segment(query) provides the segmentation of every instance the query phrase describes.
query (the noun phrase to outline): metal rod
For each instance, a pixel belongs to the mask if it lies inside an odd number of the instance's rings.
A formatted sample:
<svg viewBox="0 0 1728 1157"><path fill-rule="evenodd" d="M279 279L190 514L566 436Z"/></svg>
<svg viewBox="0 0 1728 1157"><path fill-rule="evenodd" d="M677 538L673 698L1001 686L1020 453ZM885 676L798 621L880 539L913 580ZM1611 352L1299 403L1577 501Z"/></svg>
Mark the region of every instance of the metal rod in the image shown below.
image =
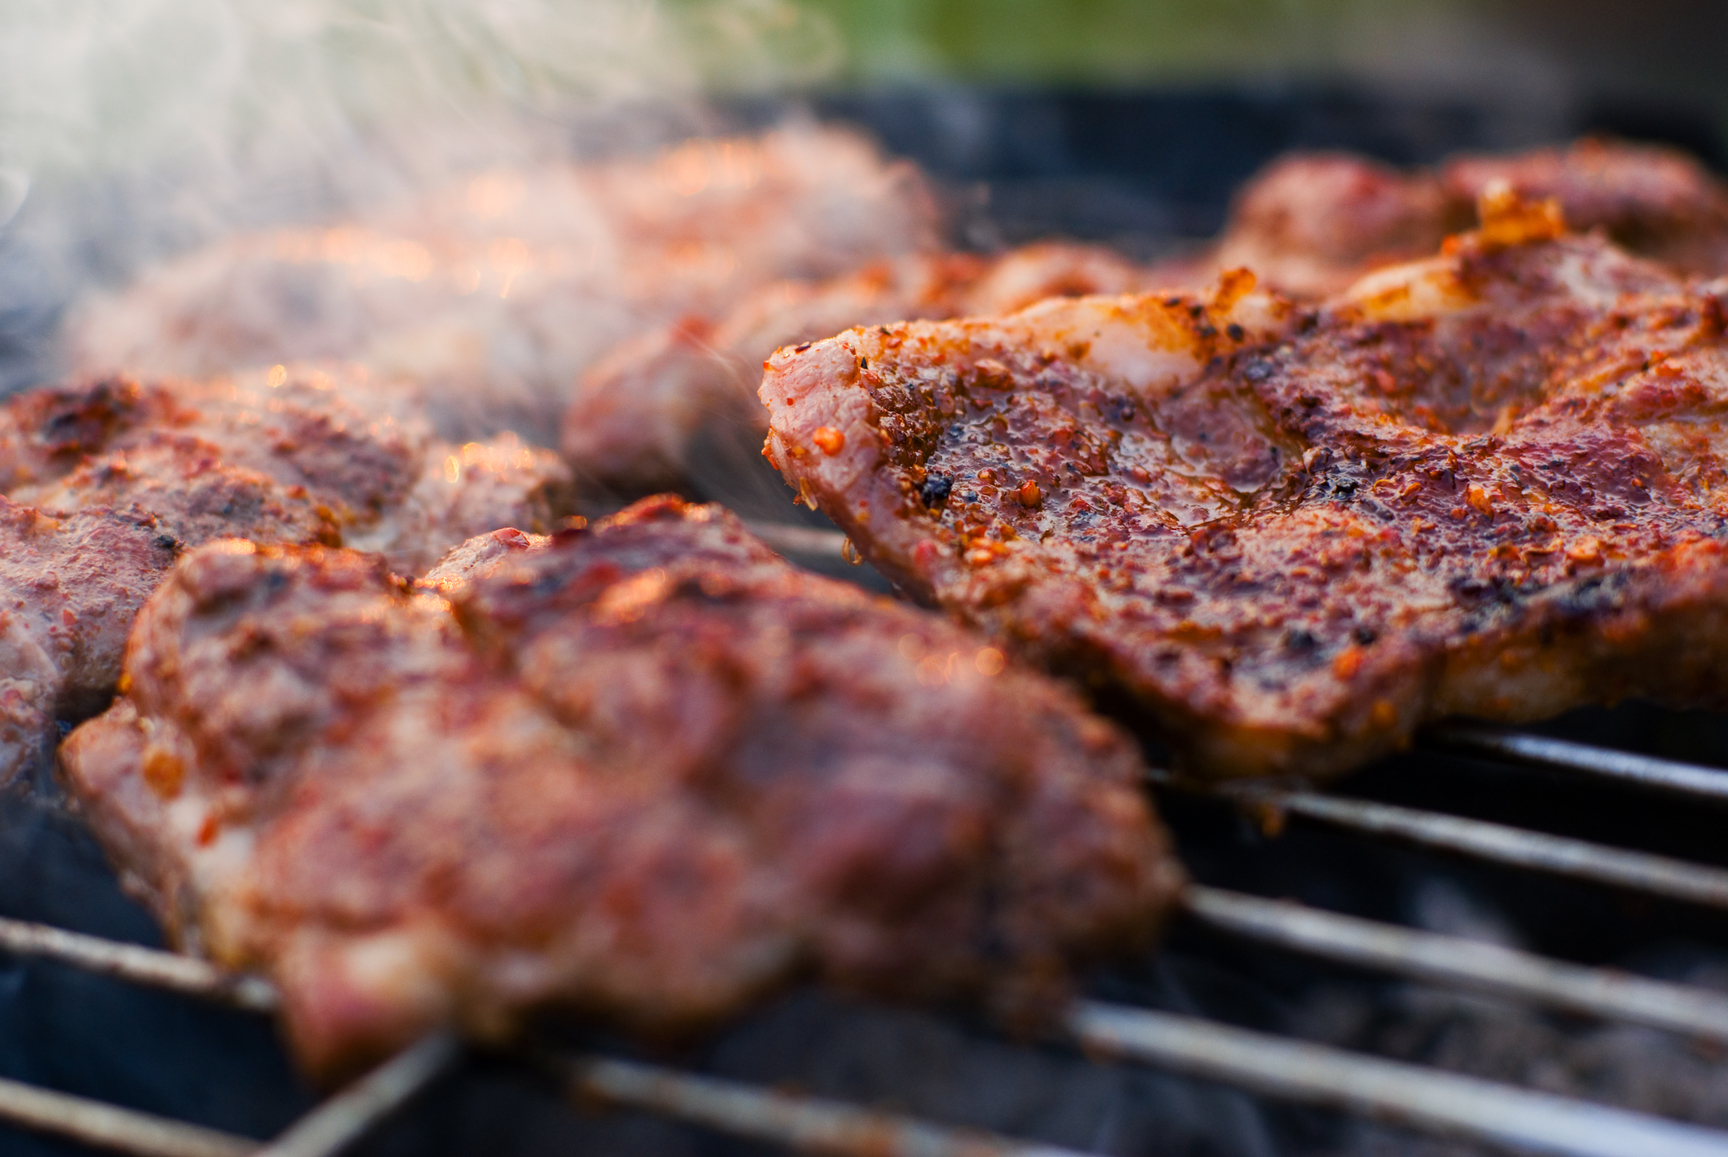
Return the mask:
<svg viewBox="0 0 1728 1157"><path fill-rule="evenodd" d="M839 555L848 540L846 535L840 531L782 523L746 520L744 525L754 534L775 550L782 553L830 556Z"/></svg>
<svg viewBox="0 0 1728 1157"><path fill-rule="evenodd" d="M1339 962L1386 970L1412 978L1527 1000L1580 1013L1667 1030L1692 1038L1728 1043L1728 998L1706 990L1661 982L1595 968L1572 965L1504 947L1409 929L1193 884L1183 898L1188 914L1216 929Z"/></svg>
<svg viewBox="0 0 1728 1157"><path fill-rule="evenodd" d="M458 1064L463 1051L455 1036L441 1032L429 1036L378 1067L301 1118L258 1153L256 1157L330 1157L349 1147Z"/></svg>
<svg viewBox="0 0 1728 1157"><path fill-rule="evenodd" d="M800 1151L842 1157L1080 1157L1075 1151L932 1124L835 1102L686 1073L657 1066L610 1058L584 1057L557 1063L570 1094L579 1101L592 1100L662 1113L728 1133L776 1143Z"/></svg>
<svg viewBox="0 0 1728 1157"><path fill-rule="evenodd" d="M280 1002L275 987L261 977L228 973L203 959L0 917L0 952L49 959L124 980L220 1001L253 1011L272 1012Z"/></svg>
<svg viewBox="0 0 1728 1157"><path fill-rule="evenodd" d="M139 1157L245 1157L259 1152L258 1141L6 1079L0 1079L0 1118L29 1129L70 1138L78 1142Z"/></svg>
<svg viewBox="0 0 1728 1157"><path fill-rule="evenodd" d="M1372 835L1400 839L1428 847L1508 865L1719 908L1728 908L1728 870L1487 822L1396 806L1310 792L1231 786L1201 788L1210 793Z"/></svg>
<svg viewBox="0 0 1728 1157"><path fill-rule="evenodd" d="M1525 1151L1579 1157L1728 1157L1728 1134L1565 1097L1519 1089L1476 1078L1376 1058L1169 1013L1088 1002L1078 1006L1070 1018L1069 1029L1086 1048L1233 1085L1261 1094L1342 1110L1392 1124Z"/></svg>
<svg viewBox="0 0 1728 1157"><path fill-rule="evenodd" d="M1728 771L1692 764L1599 747L1593 745L1465 723L1453 723L1436 728L1422 737L1437 746L1530 764L1582 772L1630 784L1728 803Z"/></svg>

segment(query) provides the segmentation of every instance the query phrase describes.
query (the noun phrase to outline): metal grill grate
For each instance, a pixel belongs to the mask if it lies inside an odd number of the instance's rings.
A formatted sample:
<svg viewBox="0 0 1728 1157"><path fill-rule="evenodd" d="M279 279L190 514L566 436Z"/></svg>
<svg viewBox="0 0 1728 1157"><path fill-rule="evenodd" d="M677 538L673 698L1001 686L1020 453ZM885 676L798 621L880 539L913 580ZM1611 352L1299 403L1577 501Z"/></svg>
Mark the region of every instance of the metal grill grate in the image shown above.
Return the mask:
<svg viewBox="0 0 1728 1157"><path fill-rule="evenodd" d="M1065 1028L1089 1055L1119 1059L1480 1143L1582 1157L1645 1157L1651 1153L1728 1157L1728 1134L1652 1116L1228 1026L1216 1021L1118 1004L1083 1002L1070 1011ZM1187 918L1233 937L1416 980L1520 999L1568 1011L1728 1044L1728 997L1706 991L1196 884L1183 899ZM1071 1152L614 1057L523 1056L524 1069L552 1076L571 1098L650 1111L800 1151L852 1157L1048 1157ZM322 1157L339 1152L462 1063L459 1043L440 1034L413 1047L324 1103L270 1144L15 1082L0 1080L0 1119L138 1157ZM1728 908L1728 871L1434 812L1262 785L1199 785L1160 776L1163 788L1210 793L1380 838L1412 841L1452 853L1698 904ZM0 953L41 958L262 1013L275 1009L276 991L261 978L228 975L200 960L25 922L0 919ZM1434 742L1696 797L1728 799L1728 772L1529 735L1458 725L1439 732Z"/></svg>

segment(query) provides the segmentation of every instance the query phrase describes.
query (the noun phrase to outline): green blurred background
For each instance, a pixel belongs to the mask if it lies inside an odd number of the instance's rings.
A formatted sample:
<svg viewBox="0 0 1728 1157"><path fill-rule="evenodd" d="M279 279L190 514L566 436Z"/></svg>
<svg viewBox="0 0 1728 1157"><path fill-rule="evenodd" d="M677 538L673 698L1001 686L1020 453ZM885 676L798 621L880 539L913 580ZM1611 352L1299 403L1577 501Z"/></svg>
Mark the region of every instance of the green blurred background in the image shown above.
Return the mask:
<svg viewBox="0 0 1728 1157"><path fill-rule="evenodd" d="M1459 96L1496 102L1511 117L1547 118L1590 99L1694 109L1715 128L1728 110L1728 5L1712 0L1200 0L1193 2L1103 0L274 0L0 0L0 161L34 173L124 167L177 155L233 156L252 148L315 149L402 119L471 120L498 106L556 117L577 106L727 93L966 85L1125 89L1337 84L1427 99Z"/></svg>

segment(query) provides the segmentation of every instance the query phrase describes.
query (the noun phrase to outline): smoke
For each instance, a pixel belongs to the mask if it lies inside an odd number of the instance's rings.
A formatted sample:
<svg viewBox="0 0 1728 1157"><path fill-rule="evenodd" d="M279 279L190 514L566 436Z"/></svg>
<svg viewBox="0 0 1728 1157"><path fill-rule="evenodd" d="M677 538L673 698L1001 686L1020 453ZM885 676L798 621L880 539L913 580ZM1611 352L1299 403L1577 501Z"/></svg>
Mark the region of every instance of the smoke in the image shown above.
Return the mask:
<svg viewBox="0 0 1728 1157"><path fill-rule="evenodd" d="M150 263L238 230L345 217L406 200L478 169L643 149L713 126L702 102L708 94L774 91L816 83L836 69L843 53L834 28L787 0L58 0L9 0L0 41L0 394L59 374L54 332L68 305L94 288L122 284Z"/></svg>
<svg viewBox="0 0 1728 1157"><path fill-rule="evenodd" d="M840 56L832 29L786 0L479 0L291 0L268 4L230 0L12 0L0 49L0 162L35 174L96 173L156 168L166 164L246 165L264 158L340 154L404 123L436 124L459 135L494 132L501 117L543 117L627 101L692 99L713 88L770 88L818 80Z"/></svg>

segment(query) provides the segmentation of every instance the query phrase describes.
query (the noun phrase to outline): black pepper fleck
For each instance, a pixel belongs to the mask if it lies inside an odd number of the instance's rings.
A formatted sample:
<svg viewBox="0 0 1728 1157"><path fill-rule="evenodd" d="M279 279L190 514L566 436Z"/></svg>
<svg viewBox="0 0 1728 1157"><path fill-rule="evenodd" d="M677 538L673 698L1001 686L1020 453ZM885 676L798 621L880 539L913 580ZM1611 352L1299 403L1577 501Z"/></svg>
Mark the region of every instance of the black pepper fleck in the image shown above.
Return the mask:
<svg viewBox="0 0 1728 1157"><path fill-rule="evenodd" d="M951 492L953 484L952 478L940 475L929 475L920 488L920 495L926 507L937 508L944 506Z"/></svg>

